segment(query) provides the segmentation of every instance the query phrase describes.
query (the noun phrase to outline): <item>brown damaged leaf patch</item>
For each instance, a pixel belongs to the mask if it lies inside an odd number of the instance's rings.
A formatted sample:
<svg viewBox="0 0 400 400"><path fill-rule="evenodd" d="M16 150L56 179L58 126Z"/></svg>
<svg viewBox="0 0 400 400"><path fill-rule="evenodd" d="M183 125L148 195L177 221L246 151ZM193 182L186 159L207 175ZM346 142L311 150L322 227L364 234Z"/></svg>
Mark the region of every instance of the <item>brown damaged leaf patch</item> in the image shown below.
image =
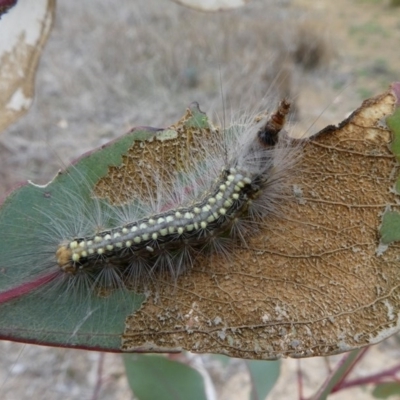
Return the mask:
<svg viewBox="0 0 400 400"><path fill-rule="evenodd" d="M393 245L380 256L376 254L379 241L378 229L385 206L397 203L392 190L399 169L388 147L391 137L390 132L382 127L381 119L394 111L396 98L389 92L366 102L338 128L329 127L306 143L294 186L295 194L281 217L267 219L262 234L250 240L249 249L237 248L229 262L216 256L202 263L198 262L193 270L174 283L160 285L157 298L151 297L139 312L128 317L122 343L122 351L179 351L183 349L195 352L223 353L234 357L272 359L284 356L303 357L334 354L375 343L399 330L400 280L397 244Z"/></svg>
<svg viewBox="0 0 400 400"><path fill-rule="evenodd" d="M197 126L191 122L195 115L204 115L200 110L197 103L193 103L180 120L166 129L157 131L147 139L135 141L132 146L123 157L121 165L109 167L108 174L97 182L95 190L96 195L101 198L106 198L113 204L126 203L137 197L142 198L148 197L148 193L157 193L157 187L161 182L165 183L173 178L170 170L181 171L190 166L205 155L199 139L209 138L212 130L208 127ZM197 152L192 151L197 148Z"/></svg>

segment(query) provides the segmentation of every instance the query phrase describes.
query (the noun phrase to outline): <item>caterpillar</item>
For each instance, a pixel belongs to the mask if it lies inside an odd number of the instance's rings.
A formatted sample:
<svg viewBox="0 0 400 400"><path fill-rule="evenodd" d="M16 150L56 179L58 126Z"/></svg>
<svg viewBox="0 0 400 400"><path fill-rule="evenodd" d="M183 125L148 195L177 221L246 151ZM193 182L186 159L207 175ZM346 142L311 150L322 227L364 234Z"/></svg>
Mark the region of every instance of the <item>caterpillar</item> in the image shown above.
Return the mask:
<svg viewBox="0 0 400 400"><path fill-rule="evenodd" d="M261 219L264 213L266 198L262 194L270 188L276 174L272 149L276 145L278 134L281 130L281 122L274 121L289 110L289 103L282 101L278 110L267 122L264 127L258 131L257 135L251 134L249 143L241 143L242 137L233 138L235 147L240 144L242 154L234 154L228 149L228 162L216 178L211 177L203 184L206 191L188 202L182 201L178 206L158 214L136 217L133 222L97 233L91 237L75 238L71 241L60 244L56 252L57 262L61 269L68 273L74 274L79 270L96 270L100 257L103 261L117 258L119 264L128 265L128 269L140 268L137 264L138 259L147 259L150 264L157 265L160 252L164 260L160 263L172 265L177 254L185 254L193 248L206 248L214 240L224 233L232 234L235 240L235 228L243 214L248 213L251 221ZM171 266L171 273L177 277L182 269L180 265L190 264L190 254L179 260L177 268ZM193 171L194 177L198 176L199 172ZM211 167L206 160L207 169Z"/></svg>
<svg viewBox="0 0 400 400"><path fill-rule="evenodd" d="M45 284L50 280L57 279L71 287L84 287L91 292L103 293L122 288L142 290L147 283L170 278L175 282L181 274L191 269L196 258L210 253L229 258L236 246L245 246L247 237L257 234L259 225L264 223L264 218L279 211L282 207L282 202L290 191L291 176L299 157L299 142L291 138L284 129L291 104L284 99L272 114L257 123L234 124L228 129L213 128L208 137L197 137L178 172L173 165L162 165L151 173L155 188L148 184L143 192L125 201L123 205L114 205L110 200L99 198L90 193L90 199L80 200L78 194L66 192L59 194L61 204L56 205L53 214L47 210L38 210L40 216L45 214L48 222L42 229L47 233L25 239L38 254L21 254L24 249L16 248L15 262L20 264L24 261L34 265L32 275L40 271L40 285ZM13 289L0 294L3 299L12 298L21 291ZM3 230L3 239L13 248L9 235ZM86 187L84 181L87 177L81 177L82 182L74 182L75 186ZM154 138L161 134L155 131Z"/></svg>

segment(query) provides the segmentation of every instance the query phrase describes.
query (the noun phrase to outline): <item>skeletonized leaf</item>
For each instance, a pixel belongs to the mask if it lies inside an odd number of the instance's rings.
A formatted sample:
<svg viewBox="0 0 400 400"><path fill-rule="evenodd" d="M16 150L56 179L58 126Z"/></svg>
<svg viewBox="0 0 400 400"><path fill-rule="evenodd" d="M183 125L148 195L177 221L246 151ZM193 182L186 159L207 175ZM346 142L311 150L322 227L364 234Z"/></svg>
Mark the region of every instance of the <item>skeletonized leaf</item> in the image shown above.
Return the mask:
<svg viewBox="0 0 400 400"><path fill-rule="evenodd" d="M28 110L33 100L35 75L40 55L51 29L55 5L55 0L19 0L17 4L1 17L0 25L0 132Z"/></svg>
<svg viewBox="0 0 400 400"><path fill-rule="evenodd" d="M144 350L210 352L246 358L275 359L283 356L304 357L335 354L379 342L399 330L400 284L398 246L395 242L383 247L380 243L382 216L387 208L397 209L397 195L393 190L398 174L397 160L389 147L392 136L384 124L384 118L394 112L398 103L399 84L394 84L387 93L364 102L361 107L337 127L328 127L310 139L305 148L294 190L297 200L282 218L268 220L261 234L251 240L248 249L242 249L235 253L233 262L224 262L217 258L213 259L209 268L196 267L192 273L181 278L176 286L164 287L158 302L148 301L140 311L128 318L122 344L123 351Z"/></svg>

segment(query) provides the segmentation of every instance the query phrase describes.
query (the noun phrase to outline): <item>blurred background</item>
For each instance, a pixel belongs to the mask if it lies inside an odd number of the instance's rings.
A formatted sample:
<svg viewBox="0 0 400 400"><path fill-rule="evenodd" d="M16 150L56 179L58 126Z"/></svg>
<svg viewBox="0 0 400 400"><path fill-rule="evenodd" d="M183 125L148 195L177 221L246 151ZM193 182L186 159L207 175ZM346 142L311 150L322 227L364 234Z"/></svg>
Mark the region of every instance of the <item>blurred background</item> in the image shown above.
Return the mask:
<svg viewBox="0 0 400 400"><path fill-rule="evenodd" d="M237 116L273 108L283 96L293 102L292 124L300 132L315 132L327 125L339 123L366 98L384 91L392 81L400 79L400 52L396 50L400 41L400 10L388 0L253 0L246 6L235 10L213 13L195 11L166 0L99 0L91 3L75 0L61 1L57 3L55 24L41 59L37 76L35 101L29 112L0 136L0 185L3 195L18 182L30 179L44 184L62 167L81 154L101 145L139 125L166 127L180 118L193 100L218 123L227 123ZM2 399L92 399L98 379L98 353L31 346L0 342L0 391ZM107 354L103 360L102 385L97 399L127 399L131 397L120 356ZM223 373L209 363L210 369L220 383L218 387L220 399L243 399L250 388L248 379L238 363ZM361 375L388 366L400 356L399 343L393 337L374 348L356 372ZM280 380L269 398L297 398L296 360L283 360ZM322 382L333 361L318 358L302 361L306 394L311 394ZM332 399L372 399L367 387L338 392Z"/></svg>

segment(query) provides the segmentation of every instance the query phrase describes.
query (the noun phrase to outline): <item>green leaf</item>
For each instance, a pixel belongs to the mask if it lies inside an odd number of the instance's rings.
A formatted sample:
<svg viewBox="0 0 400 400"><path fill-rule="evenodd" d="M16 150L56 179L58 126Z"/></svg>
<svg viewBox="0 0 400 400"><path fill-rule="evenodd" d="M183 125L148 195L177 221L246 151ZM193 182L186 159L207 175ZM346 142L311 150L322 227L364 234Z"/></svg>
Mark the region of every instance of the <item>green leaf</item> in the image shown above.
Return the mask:
<svg viewBox="0 0 400 400"><path fill-rule="evenodd" d="M158 355L135 355L124 355L124 360L128 381L133 392L136 398L140 400L151 400L155 399L172 400L184 400L188 399L195 400L206 400L207 398L203 379L200 373L191 367L180 362L171 360L166 357Z"/></svg>
<svg viewBox="0 0 400 400"><path fill-rule="evenodd" d="M271 391L280 375L280 360L275 361L245 361L250 374L251 388L250 400L261 400L265 399L269 392Z"/></svg>
<svg viewBox="0 0 400 400"><path fill-rule="evenodd" d="M393 134L393 140L390 147L392 151L400 162L400 109L397 109L393 114L386 118L386 122L388 126L391 130Z"/></svg>
<svg viewBox="0 0 400 400"><path fill-rule="evenodd" d="M392 152L396 157L399 162L400 160L400 108L398 108L392 115L386 118L386 122L388 126L392 132L393 136L392 142L390 147ZM396 186L396 192L400 194L400 178L397 179Z"/></svg>
<svg viewBox="0 0 400 400"><path fill-rule="evenodd" d="M396 398L398 398L400 394L400 383L396 382L391 382L393 383L384 383L376 385L372 393L375 398L384 399L390 398L392 396L396 396Z"/></svg>
<svg viewBox="0 0 400 400"><path fill-rule="evenodd" d="M192 103L190 109L192 113L191 117L187 120L185 125L188 127L193 127L203 129L208 129L210 126L209 121L207 117L204 113L200 111L198 103L194 102L196 103Z"/></svg>
<svg viewBox="0 0 400 400"><path fill-rule="evenodd" d="M392 242L400 240L400 213L393 211L386 211L383 215L381 229L380 227L381 237L381 242L384 244L388 244Z"/></svg>
<svg viewBox="0 0 400 400"><path fill-rule="evenodd" d="M0 322L0 337L7 340L12 340L65 347L75 347L89 349L119 351L120 343L120 337L123 331L126 315L140 307L145 297L140 295L130 294L131 301L127 301L127 297L123 298L116 292L105 299L100 297L93 297L84 301L76 297L58 296L57 291L53 290L46 293L39 291L28 294L19 299L1 305Z"/></svg>
<svg viewBox="0 0 400 400"><path fill-rule="evenodd" d="M400 213L394 211L386 210L383 216L382 223L380 229L381 239L381 243L386 245L392 242L400 240ZM391 129L393 137L390 147L397 160L400 161L400 109L397 109L391 116L387 117L386 121L389 128ZM397 193L400 193L400 178L397 178L395 185L395 189Z"/></svg>

